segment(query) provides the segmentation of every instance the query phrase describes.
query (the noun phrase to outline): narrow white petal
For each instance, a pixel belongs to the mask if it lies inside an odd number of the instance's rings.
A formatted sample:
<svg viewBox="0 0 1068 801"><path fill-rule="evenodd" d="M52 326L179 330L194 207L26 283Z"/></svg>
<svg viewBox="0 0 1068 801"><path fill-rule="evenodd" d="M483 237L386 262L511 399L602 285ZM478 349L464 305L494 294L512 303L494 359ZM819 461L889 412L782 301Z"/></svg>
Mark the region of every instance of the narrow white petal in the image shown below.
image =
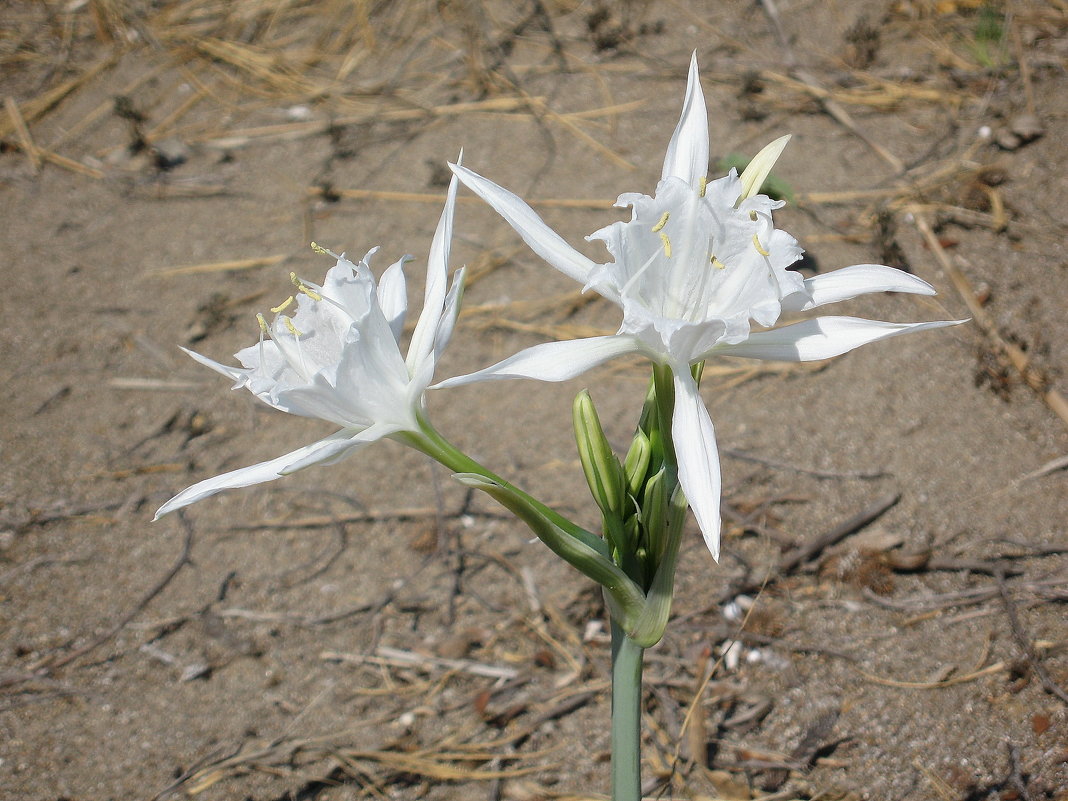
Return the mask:
<svg viewBox="0 0 1068 801"><path fill-rule="evenodd" d="M697 190L700 180L706 176L708 165L708 133L706 108L700 85L696 51L694 51L690 63L685 101L680 119L668 145L661 178L676 177L681 179Z"/></svg>
<svg viewBox="0 0 1068 801"><path fill-rule="evenodd" d="M446 297L443 310L434 341L434 352L436 357L440 356L450 340L455 327L462 301L466 275L466 266L457 270L454 274L452 284Z"/></svg>
<svg viewBox="0 0 1068 801"><path fill-rule="evenodd" d="M931 285L917 277L898 269L876 264L859 264L809 278L804 281L805 291L796 293L783 299L782 308L786 312L803 311L827 304L851 299L860 295L879 292L896 292L935 296L936 292Z"/></svg>
<svg viewBox="0 0 1068 801"><path fill-rule="evenodd" d="M389 325L394 337L398 342L403 332L403 327L407 309L406 281L403 270L403 265L411 258L406 256L402 258L388 268L383 274L379 282L377 295L380 308Z"/></svg>
<svg viewBox="0 0 1068 801"><path fill-rule="evenodd" d="M706 544L714 559L718 561L719 555L721 521L720 516L721 474L714 428L697 386L687 368L683 367L674 376L675 405L672 423L672 438L676 453L680 483L700 528Z"/></svg>
<svg viewBox="0 0 1068 801"><path fill-rule="evenodd" d="M825 359L840 355L862 345L903 334L957 325L967 321L939 321L919 323L892 323L848 317L825 316L767 331L753 333L747 341L733 345L719 346L707 355L725 355L768 360L789 361L809 361Z"/></svg>
<svg viewBox="0 0 1068 801"><path fill-rule="evenodd" d="M516 195L475 173L459 165L450 165L461 181L490 205L516 230L531 249L556 269L585 285L590 273L598 264L577 251L547 225L538 214Z"/></svg>
<svg viewBox="0 0 1068 801"><path fill-rule="evenodd" d="M201 364L212 369L221 374L230 378L239 385L243 385L246 381L249 370L242 368L235 368L215 361L194 351L182 347L181 349L196 361Z"/></svg>
<svg viewBox="0 0 1068 801"><path fill-rule="evenodd" d="M317 464L329 465L337 462L355 450L382 439L403 429L397 424L379 424L375 423L366 429L355 434L348 432L339 432L339 437L329 442L330 438L315 444L324 446L299 458L287 465L280 471L280 475L286 476Z"/></svg>
<svg viewBox="0 0 1068 801"><path fill-rule="evenodd" d="M432 354L439 327L448 284L447 273L451 250L451 242L458 182L455 175L450 182L444 207L435 231L428 258L424 304L412 336L406 361L410 375L414 375L420 363L424 361Z"/></svg>
<svg viewBox="0 0 1068 801"><path fill-rule="evenodd" d="M620 355L643 351L635 337L622 335L613 335L539 344L518 353L492 366L474 373L449 379L434 385L434 389L453 387L482 381L526 378L554 382L567 380Z"/></svg>
<svg viewBox="0 0 1068 801"><path fill-rule="evenodd" d="M792 136L786 135L775 140L763 148L749 163L743 171L740 177L743 189L739 200L745 200L759 193L761 187Z"/></svg>
<svg viewBox="0 0 1068 801"><path fill-rule="evenodd" d="M278 479L297 464L305 466L338 457L340 450L369 444L365 441L353 439L352 431L340 431L322 440L302 447L292 452L268 461L235 470L197 483L179 493L158 509L153 520L227 489L246 487Z"/></svg>

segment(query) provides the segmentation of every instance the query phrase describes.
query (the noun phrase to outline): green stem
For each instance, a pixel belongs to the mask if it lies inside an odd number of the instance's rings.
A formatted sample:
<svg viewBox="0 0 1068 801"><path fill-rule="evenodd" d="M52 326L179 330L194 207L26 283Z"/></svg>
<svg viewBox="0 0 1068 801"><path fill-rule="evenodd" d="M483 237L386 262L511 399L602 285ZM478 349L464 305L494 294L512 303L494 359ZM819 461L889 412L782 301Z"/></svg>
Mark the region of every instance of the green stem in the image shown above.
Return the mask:
<svg viewBox="0 0 1068 801"><path fill-rule="evenodd" d="M644 649L628 637L613 618L611 623L612 657L611 759L612 785L611 801L641 801L640 747L641 700L642 694L642 665Z"/></svg>
<svg viewBox="0 0 1068 801"><path fill-rule="evenodd" d="M403 432L395 437L412 447L428 455L455 473L473 473L487 478L523 498L555 524L588 547L605 557L610 559L610 552L604 540L579 526L513 485L461 451L438 432L425 417L420 418L421 432Z"/></svg>

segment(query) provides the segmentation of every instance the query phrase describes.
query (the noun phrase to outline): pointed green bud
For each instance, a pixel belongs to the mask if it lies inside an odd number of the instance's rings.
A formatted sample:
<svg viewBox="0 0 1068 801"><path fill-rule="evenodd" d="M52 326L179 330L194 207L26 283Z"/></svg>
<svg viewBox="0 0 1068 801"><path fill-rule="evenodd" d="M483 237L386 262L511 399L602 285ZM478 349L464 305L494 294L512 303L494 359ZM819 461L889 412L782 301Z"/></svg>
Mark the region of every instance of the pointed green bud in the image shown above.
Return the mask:
<svg viewBox="0 0 1068 801"><path fill-rule="evenodd" d="M773 168L776 162L790 140L791 136L787 135L777 139L766 146L751 160L741 174L742 191L738 200L739 204L743 201L757 194Z"/></svg>
<svg viewBox="0 0 1068 801"><path fill-rule="evenodd" d="M624 462L624 473L628 490L631 496L637 497L644 483L649 466L652 453L652 447L649 437L640 429L636 431Z"/></svg>
<svg viewBox="0 0 1068 801"><path fill-rule="evenodd" d="M580 460L593 497L605 515L619 516L624 510L624 480L623 471L604 434L592 400L586 389L576 396L573 406L573 421Z"/></svg>
<svg viewBox="0 0 1068 801"><path fill-rule="evenodd" d="M662 468L645 483L643 495L640 502L642 527L645 533L645 544L654 562L659 558L666 527L668 523L668 515L666 489L666 469ZM653 564L650 574L655 571L657 565Z"/></svg>

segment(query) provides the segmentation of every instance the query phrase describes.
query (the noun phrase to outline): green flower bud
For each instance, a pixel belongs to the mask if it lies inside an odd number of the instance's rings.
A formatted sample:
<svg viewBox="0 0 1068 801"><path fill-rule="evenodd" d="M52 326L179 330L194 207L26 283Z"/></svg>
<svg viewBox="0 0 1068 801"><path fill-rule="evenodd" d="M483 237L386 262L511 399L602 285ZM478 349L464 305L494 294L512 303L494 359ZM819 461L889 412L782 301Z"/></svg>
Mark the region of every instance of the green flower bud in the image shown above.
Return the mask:
<svg viewBox="0 0 1068 801"><path fill-rule="evenodd" d="M624 461L624 472L628 491L632 496L637 497L645 481L652 454L652 447L650 439L640 428L636 432Z"/></svg>
<svg viewBox="0 0 1068 801"><path fill-rule="evenodd" d="M648 480L645 484L642 498L640 502L642 527L645 535L645 544L654 562L659 558L666 527L668 523L668 514L666 488L666 469L662 468ZM655 572L656 565L653 563L650 573Z"/></svg>
<svg viewBox="0 0 1068 801"><path fill-rule="evenodd" d="M592 400L586 389L576 396L573 406L573 421L581 465L593 496L602 512L617 518L624 512L624 478L623 471L604 434Z"/></svg>

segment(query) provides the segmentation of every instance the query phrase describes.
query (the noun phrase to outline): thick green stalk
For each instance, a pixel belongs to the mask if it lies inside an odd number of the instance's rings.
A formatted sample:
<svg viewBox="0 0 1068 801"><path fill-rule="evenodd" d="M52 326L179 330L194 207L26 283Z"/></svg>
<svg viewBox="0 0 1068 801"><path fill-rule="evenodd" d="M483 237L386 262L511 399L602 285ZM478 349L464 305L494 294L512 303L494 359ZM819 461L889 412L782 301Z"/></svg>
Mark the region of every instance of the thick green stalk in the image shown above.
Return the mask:
<svg viewBox="0 0 1068 801"><path fill-rule="evenodd" d="M441 435L424 417L421 421L421 433L403 432L395 436L412 447L428 455L455 473L473 473L484 477L522 497L554 523L587 546L605 557L609 557L609 550L603 539L582 528L532 497L488 469L461 451Z"/></svg>
<svg viewBox="0 0 1068 801"><path fill-rule="evenodd" d="M420 432L402 432L396 438L433 458L456 473L456 477L467 485L484 491L515 514L528 525L544 544L581 572L605 588L613 616L619 618L625 625L634 626L645 611L645 595L641 588L612 560L609 547L604 540L569 520L487 469L450 443L425 418L420 420Z"/></svg>
<svg viewBox="0 0 1068 801"><path fill-rule="evenodd" d="M611 625L612 654L611 763L612 782L611 793L612 801L641 801L640 746L643 648L628 637L613 618Z"/></svg>

